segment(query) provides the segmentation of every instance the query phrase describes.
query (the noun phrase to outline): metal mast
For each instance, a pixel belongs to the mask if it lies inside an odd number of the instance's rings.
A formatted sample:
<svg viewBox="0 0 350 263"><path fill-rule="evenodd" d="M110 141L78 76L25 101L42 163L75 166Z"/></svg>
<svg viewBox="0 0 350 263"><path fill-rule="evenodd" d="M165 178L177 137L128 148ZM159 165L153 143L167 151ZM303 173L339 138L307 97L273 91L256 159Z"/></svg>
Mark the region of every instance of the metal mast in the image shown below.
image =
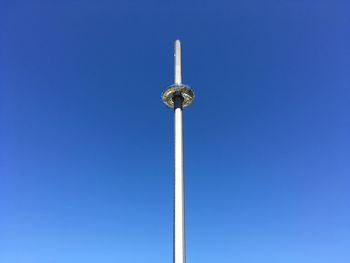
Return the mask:
<svg viewBox="0 0 350 263"><path fill-rule="evenodd" d="M183 142L182 119L182 109L192 103L194 96L193 91L190 86L182 84L181 63L181 44L179 40L176 40L174 50L174 84L166 88L166 89L162 94L162 101L169 107L174 108L174 208L173 257L173 263L185 263L185 233L184 210L184 187L183 164Z"/></svg>

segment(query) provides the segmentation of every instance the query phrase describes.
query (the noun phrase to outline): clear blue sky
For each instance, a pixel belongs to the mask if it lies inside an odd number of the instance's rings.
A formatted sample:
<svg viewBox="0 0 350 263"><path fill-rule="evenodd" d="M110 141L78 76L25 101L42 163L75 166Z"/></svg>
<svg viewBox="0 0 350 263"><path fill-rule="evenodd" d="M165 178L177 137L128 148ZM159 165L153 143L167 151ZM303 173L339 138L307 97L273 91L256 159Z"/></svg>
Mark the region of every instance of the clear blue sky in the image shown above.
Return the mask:
<svg viewBox="0 0 350 263"><path fill-rule="evenodd" d="M246 1L103 1L3 1L0 7L0 263L101 263L172 262L172 170L173 126L172 111L161 102L161 90L173 81L173 40L181 38L183 46L183 80L194 87L197 96L195 102L184 111L187 263L346 263L350 262L350 36L350 3L346 1L256 0Z"/></svg>

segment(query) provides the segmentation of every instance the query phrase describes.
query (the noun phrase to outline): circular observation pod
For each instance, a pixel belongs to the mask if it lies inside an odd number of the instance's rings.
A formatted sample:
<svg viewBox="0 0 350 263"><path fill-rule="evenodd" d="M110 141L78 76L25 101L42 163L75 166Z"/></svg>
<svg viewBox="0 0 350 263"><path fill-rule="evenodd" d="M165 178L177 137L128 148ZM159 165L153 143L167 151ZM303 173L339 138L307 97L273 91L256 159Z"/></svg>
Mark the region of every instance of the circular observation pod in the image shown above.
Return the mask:
<svg viewBox="0 0 350 263"><path fill-rule="evenodd" d="M193 91L191 87L187 85L181 84L174 84L170 86L169 86L163 91L162 95L162 99L165 104L170 108L174 108L174 103L173 98L175 94L175 92L180 92L184 100L182 106L185 107L191 104L194 99L195 96Z"/></svg>

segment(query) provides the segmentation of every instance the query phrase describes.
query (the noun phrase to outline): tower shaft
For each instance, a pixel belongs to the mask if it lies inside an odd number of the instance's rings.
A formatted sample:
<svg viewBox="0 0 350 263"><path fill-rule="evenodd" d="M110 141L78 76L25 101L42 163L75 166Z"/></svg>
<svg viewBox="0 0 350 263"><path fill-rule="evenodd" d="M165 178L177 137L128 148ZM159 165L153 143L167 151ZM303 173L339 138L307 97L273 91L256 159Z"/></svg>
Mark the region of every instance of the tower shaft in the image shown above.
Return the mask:
<svg viewBox="0 0 350 263"><path fill-rule="evenodd" d="M183 98L180 92L173 97L174 105L174 234L174 242L173 246L174 254L174 263L185 263L185 234L184 211L184 186L183 163L183 140L182 117L182 108ZM182 80L181 71L181 46L180 41L177 40L175 43L174 66L174 79L176 84L181 84Z"/></svg>
<svg viewBox="0 0 350 263"><path fill-rule="evenodd" d="M182 119L182 108L179 107L174 109L174 234L174 242L173 246L174 252L174 263L185 263L185 233L184 210L184 186L183 163L183 142Z"/></svg>
<svg viewBox="0 0 350 263"><path fill-rule="evenodd" d="M174 50L174 84L168 87L162 94L162 101L168 106L174 109L174 208L173 231L173 263L185 263L186 259L185 250L185 239L184 194L183 151L183 130L182 121L183 107L187 106L193 102L194 94L190 86L182 84L181 63L181 44L179 40L176 40Z"/></svg>

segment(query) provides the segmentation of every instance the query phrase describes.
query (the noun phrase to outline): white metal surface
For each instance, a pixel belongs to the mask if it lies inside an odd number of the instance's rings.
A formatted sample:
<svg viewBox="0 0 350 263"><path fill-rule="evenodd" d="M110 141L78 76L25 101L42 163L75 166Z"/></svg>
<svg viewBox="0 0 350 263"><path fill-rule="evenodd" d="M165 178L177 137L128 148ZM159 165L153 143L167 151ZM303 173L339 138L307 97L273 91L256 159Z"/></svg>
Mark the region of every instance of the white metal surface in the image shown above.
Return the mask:
<svg viewBox="0 0 350 263"><path fill-rule="evenodd" d="M177 107L174 111L174 138L175 136L174 145L174 209L174 263L185 263L185 234L184 227L185 229L184 220L184 189L183 166L183 144L182 121L182 109Z"/></svg>
<svg viewBox="0 0 350 263"><path fill-rule="evenodd" d="M174 80L175 84L181 84L182 80L181 67L181 42L178 40L175 41L174 54Z"/></svg>
<svg viewBox="0 0 350 263"><path fill-rule="evenodd" d="M174 263L185 263L185 234L184 227L185 229L184 220L184 189L183 166L183 142L182 119L182 108L176 108L174 111L174 234ZM174 66L175 70L174 75L175 84L181 84L182 80L181 71L181 44L179 40L175 40L175 53Z"/></svg>

